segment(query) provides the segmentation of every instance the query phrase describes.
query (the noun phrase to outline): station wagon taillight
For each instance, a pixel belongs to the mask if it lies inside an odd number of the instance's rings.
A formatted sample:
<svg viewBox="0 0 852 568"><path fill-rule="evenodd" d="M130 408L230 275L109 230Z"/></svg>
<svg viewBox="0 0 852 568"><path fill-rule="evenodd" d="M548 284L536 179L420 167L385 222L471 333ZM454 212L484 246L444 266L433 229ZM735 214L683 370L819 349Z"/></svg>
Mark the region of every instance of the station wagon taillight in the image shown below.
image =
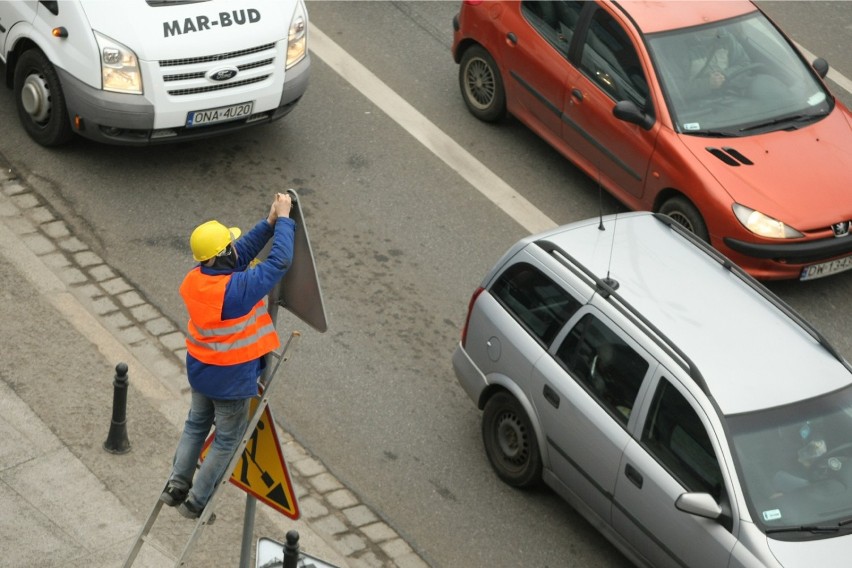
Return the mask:
<svg viewBox="0 0 852 568"><path fill-rule="evenodd" d="M474 304L479 295L484 291L484 288L478 287L472 295L469 302L468 310L464 325L462 329L461 336L461 343L463 347L466 345L466 341L468 329L468 327Z"/></svg>

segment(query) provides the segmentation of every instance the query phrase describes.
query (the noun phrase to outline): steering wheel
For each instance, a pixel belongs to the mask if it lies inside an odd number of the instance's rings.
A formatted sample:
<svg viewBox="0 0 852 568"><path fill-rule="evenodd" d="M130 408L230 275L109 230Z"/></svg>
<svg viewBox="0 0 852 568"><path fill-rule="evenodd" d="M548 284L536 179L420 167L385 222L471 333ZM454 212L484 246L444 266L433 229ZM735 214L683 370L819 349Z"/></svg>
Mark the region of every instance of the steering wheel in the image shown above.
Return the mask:
<svg viewBox="0 0 852 568"><path fill-rule="evenodd" d="M824 479L831 473L839 472L844 467L844 463L837 458L838 454L848 457L852 457L852 441L838 445L817 458L813 463L811 467L812 475L815 479Z"/></svg>
<svg viewBox="0 0 852 568"><path fill-rule="evenodd" d="M730 92L735 91L743 85L734 85L734 80L742 76L751 74L756 71L764 68L764 64L759 62L755 63L751 63L735 69L725 76L725 81L720 90L721 91L726 91Z"/></svg>

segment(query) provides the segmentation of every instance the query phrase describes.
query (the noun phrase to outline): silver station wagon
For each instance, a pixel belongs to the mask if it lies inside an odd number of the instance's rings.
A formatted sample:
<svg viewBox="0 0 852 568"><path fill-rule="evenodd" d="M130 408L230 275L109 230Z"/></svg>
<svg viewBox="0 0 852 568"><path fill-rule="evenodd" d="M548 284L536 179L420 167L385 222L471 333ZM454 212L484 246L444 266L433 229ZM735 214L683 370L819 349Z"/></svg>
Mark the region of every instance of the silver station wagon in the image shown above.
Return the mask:
<svg viewBox="0 0 852 568"><path fill-rule="evenodd" d="M542 480L580 512L637 565L661 567L803 567L847 565L852 561L852 368L816 330L786 304L728 260L665 217L647 213L628 213L575 223L521 240L504 255L473 295L453 364L459 383L481 410L484 448L496 474L511 486L526 487Z"/></svg>

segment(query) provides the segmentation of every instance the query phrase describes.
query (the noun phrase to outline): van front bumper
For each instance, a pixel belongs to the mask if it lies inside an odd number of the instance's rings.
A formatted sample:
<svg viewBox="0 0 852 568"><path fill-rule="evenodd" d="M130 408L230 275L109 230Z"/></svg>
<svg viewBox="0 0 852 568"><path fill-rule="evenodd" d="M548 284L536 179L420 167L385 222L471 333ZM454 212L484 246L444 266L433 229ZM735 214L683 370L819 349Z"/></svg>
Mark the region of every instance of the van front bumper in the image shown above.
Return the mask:
<svg viewBox="0 0 852 568"><path fill-rule="evenodd" d="M279 106L273 109L256 113L242 119L194 128L181 127L154 129L155 110L153 105L143 97L109 92L93 88L61 69L57 68L62 85L72 129L83 137L112 145L147 145L169 143L207 138L278 120L292 111L307 89L310 73L310 54L306 54L305 58L287 71ZM75 116L81 117L80 128L75 127Z"/></svg>

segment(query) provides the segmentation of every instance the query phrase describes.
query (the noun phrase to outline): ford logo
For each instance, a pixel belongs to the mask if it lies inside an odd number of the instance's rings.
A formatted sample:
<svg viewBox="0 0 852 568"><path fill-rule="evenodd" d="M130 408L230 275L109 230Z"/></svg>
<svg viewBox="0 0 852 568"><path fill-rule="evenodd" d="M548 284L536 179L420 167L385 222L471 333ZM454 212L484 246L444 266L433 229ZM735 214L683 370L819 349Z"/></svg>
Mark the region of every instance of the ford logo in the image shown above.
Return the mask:
<svg viewBox="0 0 852 568"><path fill-rule="evenodd" d="M850 231L850 226L852 222L848 221L832 224L832 228L835 237L840 237L848 235Z"/></svg>
<svg viewBox="0 0 852 568"><path fill-rule="evenodd" d="M214 69L206 73L206 77L210 80L215 81L225 81L231 79L237 75L239 71L237 67L224 67L220 68Z"/></svg>

